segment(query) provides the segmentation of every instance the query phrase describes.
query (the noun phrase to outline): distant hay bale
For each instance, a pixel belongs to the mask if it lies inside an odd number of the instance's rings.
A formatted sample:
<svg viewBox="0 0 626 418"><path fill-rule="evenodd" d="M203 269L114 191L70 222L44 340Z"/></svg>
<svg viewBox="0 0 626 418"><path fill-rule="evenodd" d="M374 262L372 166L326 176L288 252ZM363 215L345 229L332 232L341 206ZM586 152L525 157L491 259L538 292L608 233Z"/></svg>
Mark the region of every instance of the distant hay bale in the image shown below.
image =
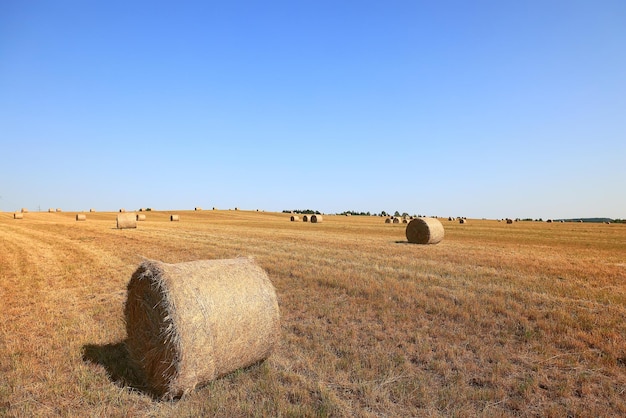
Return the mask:
<svg viewBox="0 0 626 418"><path fill-rule="evenodd" d="M21 213L27 213L29 212L27 208L21 208Z"/></svg>
<svg viewBox="0 0 626 418"><path fill-rule="evenodd" d="M547 223L551 223L554 221L551 219L547 219L546 223L547 221Z"/></svg>
<svg viewBox="0 0 626 418"><path fill-rule="evenodd" d="M84 214L76 214L76 221L86 221L86 215Z"/></svg>
<svg viewBox="0 0 626 418"><path fill-rule="evenodd" d="M146 219L146 215L144 214L137 214L136 216L136 220L139 221L145 221Z"/></svg>
<svg viewBox="0 0 626 418"><path fill-rule="evenodd" d="M392 218L386 218L385 221L385 223L389 223L388 224L392 223Z"/></svg>
<svg viewBox="0 0 626 418"><path fill-rule="evenodd" d="M508 224L513 224L513 220L508 218L506 220L507 225Z"/></svg>
<svg viewBox="0 0 626 418"><path fill-rule="evenodd" d="M409 222L406 228L406 235L407 239L410 243L423 244L436 244L442 241L444 237L444 227L438 219L432 218L415 218Z"/></svg>
<svg viewBox="0 0 626 418"><path fill-rule="evenodd" d="M308 222L309 220L309 216L307 215L303 215L303 222Z"/></svg>
<svg viewBox="0 0 626 418"><path fill-rule="evenodd" d="M235 207L234 210L237 211L240 209L237 207Z"/></svg>
<svg viewBox="0 0 626 418"><path fill-rule="evenodd" d="M23 213L21 212L17 212L12 215L14 215L14 219L23 219Z"/></svg>
<svg viewBox="0 0 626 418"><path fill-rule="evenodd" d="M137 228L137 222L135 213L119 213L116 218L117 222L117 229L124 229Z"/></svg>
<svg viewBox="0 0 626 418"><path fill-rule="evenodd" d="M299 216L295 215L293 215L290 217L290 221L292 222L296 222L300 220Z"/></svg>
<svg viewBox="0 0 626 418"><path fill-rule="evenodd" d="M212 210L214 210L214 211L219 209L216 208L218 207L213 207Z"/></svg>
<svg viewBox="0 0 626 418"><path fill-rule="evenodd" d="M453 219L454 218L450 217L449 216L448 221L453 221Z"/></svg>
<svg viewBox="0 0 626 418"><path fill-rule="evenodd" d="M200 207L195 207L194 210L197 211L202 211L202 208Z"/></svg>
<svg viewBox="0 0 626 418"><path fill-rule="evenodd" d="M91 209L89 210L92 214L93 213L97 211L93 208L89 208Z"/></svg>
<svg viewBox="0 0 626 418"><path fill-rule="evenodd" d="M407 218L403 218L402 221L402 223L406 223L408 224L410 220Z"/></svg>
<svg viewBox="0 0 626 418"><path fill-rule="evenodd" d="M392 219L392 223L397 224L395 223L400 223L400 218L394 217Z"/></svg>
<svg viewBox="0 0 626 418"><path fill-rule="evenodd" d="M319 223L323 222L323 218L321 215L313 214L312 216L311 214L310 221L312 223Z"/></svg>
<svg viewBox="0 0 626 418"><path fill-rule="evenodd" d="M55 209L51 208L50 209L49 207L48 212L51 213L55 212Z"/></svg>
<svg viewBox="0 0 626 418"><path fill-rule="evenodd" d="M127 211L123 208L120 208L119 211L120 213L124 213Z"/></svg>
<svg viewBox="0 0 626 418"><path fill-rule="evenodd" d="M173 264L151 261L143 261L132 275L127 288L127 299L124 310L127 333L126 345L130 357L137 365L149 387L157 396L166 399L178 398L215 379L266 359L277 345L280 334L280 315L275 290L265 271L249 258L219 260L204 260Z"/></svg>
<svg viewBox="0 0 626 418"><path fill-rule="evenodd" d="M62 209L58 208L57 207L56 212L60 212L58 213L62 212Z"/></svg>
<svg viewBox="0 0 626 418"><path fill-rule="evenodd" d="M180 219L179 220L179 215L178 215L172 214L174 215L170 215L170 221L179 221Z"/></svg>
<svg viewBox="0 0 626 418"><path fill-rule="evenodd" d="M460 218L459 221L460 224L464 224L467 223L467 220L463 218Z"/></svg>

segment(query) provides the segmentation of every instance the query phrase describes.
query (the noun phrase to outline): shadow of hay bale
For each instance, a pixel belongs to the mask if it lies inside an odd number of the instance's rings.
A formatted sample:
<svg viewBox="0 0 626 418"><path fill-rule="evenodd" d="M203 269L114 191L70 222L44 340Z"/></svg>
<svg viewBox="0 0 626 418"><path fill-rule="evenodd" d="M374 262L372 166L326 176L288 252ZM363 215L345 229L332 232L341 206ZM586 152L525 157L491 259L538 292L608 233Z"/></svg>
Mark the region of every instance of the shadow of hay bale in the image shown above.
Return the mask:
<svg viewBox="0 0 626 418"><path fill-rule="evenodd" d="M125 341L101 345L93 344L87 344L82 347L82 357L83 361L104 367L111 381L119 387L128 387L156 399L156 395L150 391L145 379L140 372L135 366L130 358Z"/></svg>

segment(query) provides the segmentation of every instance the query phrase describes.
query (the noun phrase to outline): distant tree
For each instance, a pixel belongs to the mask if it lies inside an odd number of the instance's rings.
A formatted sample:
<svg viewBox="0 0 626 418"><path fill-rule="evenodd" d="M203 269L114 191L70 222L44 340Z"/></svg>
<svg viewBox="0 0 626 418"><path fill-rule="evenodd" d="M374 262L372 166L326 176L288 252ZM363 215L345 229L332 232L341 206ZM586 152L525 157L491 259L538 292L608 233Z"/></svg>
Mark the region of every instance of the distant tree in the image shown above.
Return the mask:
<svg viewBox="0 0 626 418"><path fill-rule="evenodd" d="M407 217L410 215L406 212L404 212L403 214L402 212L402 217Z"/></svg>
<svg viewBox="0 0 626 418"><path fill-rule="evenodd" d="M381 211L381 216L388 216L387 212L385 211Z"/></svg>
<svg viewBox="0 0 626 418"><path fill-rule="evenodd" d="M394 214L394 216L399 217L400 215L399 211L395 211Z"/></svg>

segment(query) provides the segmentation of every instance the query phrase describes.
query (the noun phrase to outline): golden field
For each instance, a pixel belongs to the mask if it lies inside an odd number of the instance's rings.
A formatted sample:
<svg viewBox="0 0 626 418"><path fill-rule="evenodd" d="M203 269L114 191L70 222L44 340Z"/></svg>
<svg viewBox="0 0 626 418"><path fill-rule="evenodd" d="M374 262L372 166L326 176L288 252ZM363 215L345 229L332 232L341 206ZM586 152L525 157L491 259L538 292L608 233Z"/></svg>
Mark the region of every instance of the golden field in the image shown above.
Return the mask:
<svg viewBox="0 0 626 418"><path fill-rule="evenodd" d="M246 417L251 416L295 417L580 416L626 416L626 225L520 222L508 225L504 222L471 219L464 225L444 220L445 237L439 245L423 246L406 243L405 224L385 224L381 217L325 216L322 224L289 222L289 214L245 211L202 211L145 212L147 219L135 229L116 230L115 213L86 213L87 221L75 222L75 212L27 213L17 221L11 213L0 213L0 416ZM281 315L280 343L265 362L234 372L175 402L156 401L144 392L125 350L124 304L128 279L144 257L171 263L203 259L231 258L250 255L266 270L276 289ZM169 222L169 214L180 214L180 222Z"/></svg>

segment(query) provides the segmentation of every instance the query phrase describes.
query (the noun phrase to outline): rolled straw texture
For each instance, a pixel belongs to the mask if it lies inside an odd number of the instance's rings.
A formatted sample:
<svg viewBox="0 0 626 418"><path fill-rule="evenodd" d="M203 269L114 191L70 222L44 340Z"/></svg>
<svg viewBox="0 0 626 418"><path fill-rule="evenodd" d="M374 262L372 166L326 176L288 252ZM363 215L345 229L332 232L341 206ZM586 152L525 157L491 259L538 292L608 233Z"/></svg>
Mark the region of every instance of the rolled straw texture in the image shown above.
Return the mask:
<svg viewBox="0 0 626 418"><path fill-rule="evenodd" d="M392 223L392 219L390 218L386 218L385 221L385 223Z"/></svg>
<svg viewBox="0 0 626 418"><path fill-rule="evenodd" d="M320 215L313 214L312 216L311 214L310 221L312 223L320 223L323 221L323 217Z"/></svg>
<svg viewBox="0 0 626 418"><path fill-rule="evenodd" d="M392 223L397 224L395 223L400 223L400 219L396 217L395 216L392 220Z"/></svg>
<svg viewBox="0 0 626 418"><path fill-rule="evenodd" d="M139 221L145 221L146 219L146 215L144 214L137 214L136 216L136 220Z"/></svg>
<svg viewBox="0 0 626 418"><path fill-rule="evenodd" d="M23 213L19 212L21 213L16 212L15 214L14 212L14 219L23 219Z"/></svg>
<svg viewBox="0 0 626 418"><path fill-rule="evenodd" d="M137 227L136 214L134 213L119 213L117 216L117 229L122 229L135 228Z"/></svg>
<svg viewBox="0 0 626 418"><path fill-rule="evenodd" d="M223 375L266 359L271 353L280 336L279 311L275 290L265 271L248 258L220 260L204 260L173 264L151 261L142 262L129 281L125 313L126 325L128 337L126 343L130 357L139 367L148 385L155 395L167 399L177 398Z"/></svg>
<svg viewBox="0 0 626 418"><path fill-rule="evenodd" d="M303 215L303 222L308 222L309 220L309 216L307 215Z"/></svg>
<svg viewBox="0 0 626 418"><path fill-rule="evenodd" d="M76 214L76 221L86 221L86 215L84 214Z"/></svg>
<svg viewBox="0 0 626 418"><path fill-rule="evenodd" d="M441 222L435 218L415 218L408 223L406 230L406 235L407 239L410 243L423 244L436 244L442 241L444 237L444 228Z"/></svg>
<svg viewBox="0 0 626 418"><path fill-rule="evenodd" d="M293 222L299 221L300 220L299 216L295 215L292 215L290 219Z"/></svg>
<svg viewBox="0 0 626 418"><path fill-rule="evenodd" d="M170 215L170 221L179 221L180 219L179 220L179 215Z"/></svg>

